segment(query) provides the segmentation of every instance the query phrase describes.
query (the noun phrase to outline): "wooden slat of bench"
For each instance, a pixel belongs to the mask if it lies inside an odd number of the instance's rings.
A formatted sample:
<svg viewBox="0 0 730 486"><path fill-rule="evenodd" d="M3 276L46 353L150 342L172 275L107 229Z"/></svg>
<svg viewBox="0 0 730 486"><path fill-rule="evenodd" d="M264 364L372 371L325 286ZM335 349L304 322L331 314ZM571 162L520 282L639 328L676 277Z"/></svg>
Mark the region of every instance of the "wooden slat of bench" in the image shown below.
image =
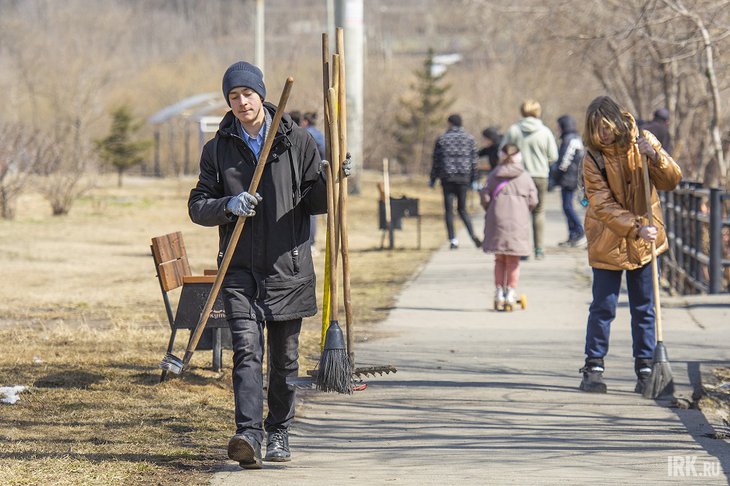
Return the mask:
<svg viewBox="0 0 730 486"><path fill-rule="evenodd" d="M187 272L189 274L190 271L185 260L178 259L166 262L158 265L158 272L160 280L165 291L168 292L173 289L177 288L182 285Z"/></svg>
<svg viewBox="0 0 730 486"><path fill-rule="evenodd" d="M182 280L184 284L193 283L206 283L213 284L215 280L216 276L214 275L207 275L203 276L184 276Z"/></svg>
<svg viewBox="0 0 730 486"><path fill-rule="evenodd" d="M175 232L158 237L152 238L153 253L156 261L159 264L178 259L182 259L187 261L187 255L183 239L181 232Z"/></svg>

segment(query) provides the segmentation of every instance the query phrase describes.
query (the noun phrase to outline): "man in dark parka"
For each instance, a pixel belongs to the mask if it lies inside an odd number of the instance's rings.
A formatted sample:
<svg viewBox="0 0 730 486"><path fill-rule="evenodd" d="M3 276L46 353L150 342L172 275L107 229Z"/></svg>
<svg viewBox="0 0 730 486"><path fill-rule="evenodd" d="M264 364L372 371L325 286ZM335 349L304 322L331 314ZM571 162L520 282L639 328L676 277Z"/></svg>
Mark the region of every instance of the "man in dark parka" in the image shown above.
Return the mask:
<svg viewBox="0 0 730 486"><path fill-rule="evenodd" d="M295 412L295 391L285 380L298 375L298 341L303 317L316 315L315 278L309 241L311 215L327 212L326 181L315 142L305 129L296 126L285 114L278 129L256 195L247 191L276 110L275 106L265 101L266 90L261 69L240 60L229 67L223 77L223 94L231 109L224 117L214 138L205 145L201 156L199 181L190 194L188 204L190 217L196 224L219 227L219 264L222 258L238 217L248 217L223 283L222 292L227 318L232 333L236 434L229 440L228 455L246 469L262 468L261 446L266 432L267 448L265 460L278 462L291 460L287 434ZM266 328L269 351L268 416L263 420L262 365L264 342Z"/></svg>

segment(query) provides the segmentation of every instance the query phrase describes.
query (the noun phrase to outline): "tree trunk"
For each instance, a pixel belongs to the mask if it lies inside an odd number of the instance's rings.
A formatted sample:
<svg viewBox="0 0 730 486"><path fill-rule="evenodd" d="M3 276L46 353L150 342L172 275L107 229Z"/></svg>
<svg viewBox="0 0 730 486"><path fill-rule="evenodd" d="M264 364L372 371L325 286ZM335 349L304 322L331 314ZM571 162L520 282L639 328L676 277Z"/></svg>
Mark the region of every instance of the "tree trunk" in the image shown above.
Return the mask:
<svg viewBox="0 0 730 486"><path fill-rule="evenodd" d="M710 132L715 159L719 170L720 185L724 186L728 184L728 177L726 163L724 159L720 129L721 105L720 96L714 64L714 51L711 37L701 17L697 14L688 10L684 5L681 0L677 0L673 2L669 0L664 0L665 4L693 22L698 29L702 39L706 66L704 73L709 85L710 89L712 104L712 114L710 118Z"/></svg>
<svg viewBox="0 0 730 486"><path fill-rule="evenodd" d="M5 188L0 187L0 216L2 219L11 220L15 218L15 202L13 197L9 195Z"/></svg>

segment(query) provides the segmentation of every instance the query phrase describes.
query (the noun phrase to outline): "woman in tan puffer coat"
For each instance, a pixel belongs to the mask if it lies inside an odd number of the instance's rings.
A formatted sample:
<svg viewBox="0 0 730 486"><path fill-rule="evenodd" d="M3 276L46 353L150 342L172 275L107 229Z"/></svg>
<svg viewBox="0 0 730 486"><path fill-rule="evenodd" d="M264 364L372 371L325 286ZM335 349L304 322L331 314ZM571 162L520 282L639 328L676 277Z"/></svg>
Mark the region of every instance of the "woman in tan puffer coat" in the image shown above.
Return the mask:
<svg viewBox="0 0 730 486"><path fill-rule="evenodd" d="M641 393L650 376L655 342L655 317L651 265L651 241L655 242L658 255L668 248L657 190L669 191L674 189L681 179L681 170L649 131L639 132L633 117L608 96L595 98L587 109L584 141L587 151L583 161L583 174L586 196L589 202L585 218L589 263L593 269L593 300L589 309L585 351L586 357L580 389L589 392L606 393L606 386L602 378L604 367L603 359L607 353L611 323L615 317L622 276L625 270L631 318L634 364L637 377L636 392ZM644 158L648 159L651 194L650 206L653 213L654 226L648 225L642 164Z"/></svg>

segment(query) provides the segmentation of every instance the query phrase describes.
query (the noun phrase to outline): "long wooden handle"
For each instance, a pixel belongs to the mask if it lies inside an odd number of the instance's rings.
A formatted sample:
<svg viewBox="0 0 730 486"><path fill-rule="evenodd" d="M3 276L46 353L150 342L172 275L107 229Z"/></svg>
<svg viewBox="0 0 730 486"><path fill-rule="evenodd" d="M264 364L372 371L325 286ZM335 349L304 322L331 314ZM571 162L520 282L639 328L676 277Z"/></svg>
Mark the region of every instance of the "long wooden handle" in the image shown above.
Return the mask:
<svg viewBox="0 0 730 486"><path fill-rule="evenodd" d="M338 288L337 271L337 236L338 231L337 216L339 209L337 205L336 191L335 188L337 177L339 155L339 139L338 126L336 112L336 96L334 88L329 88L328 93L328 106L331 122L330 126L331 148L331 155L328 191L328 204L331 196L331 204L328 210L328 229L330 246L329 251L330 305L330 321L338 321L338 297L337 292Z"/></svg>
<svg viewBox="0 0 730 486"><path fill-rule="evenodd" d="M221 287L226 273L244 226L247 216L238 216L233 232L229 241L216 277L197 324L190 338L183 360L183 368L188 364L203 333L211 311ZM288 77L286 81L274 116L257 163L248 191L251 194L255 194L257 190L271 149L293 85L293 77Z"/></svg>
<svg viewBox="0 0 730 486"><path fill-rule="evenodd" d="M349 252L349 242L347 214L347 208L348 186L347 179L341 166L340 171L339 214L340 242L343 276L343 296L346 324L346 331L347 349L350 362L354 367L353 329L353 313L351 297ZM345 57L344 48L344 32L343 28L336 28L336 50L339 56L340 69L338 91L338 109L339 151L341 158L345 159L347 152L347 120L346 97Z"/></svg>
<svg viewBox="0 0 730 486"><path fill-rule="evenodd" d="M336 53L332 55L332 85L328 91L328 97L330 105L330 111L332 118L331 122L336 128L331 141L332 146L331 157L332 170L335 178L334 190L335 204L336 209L334 222L335 232L335 253L337 259L339 252L340 240L339 201L341 160L345 156L340 150L340 145L339 141L341 128L340 129L338 113L340 108L338 104L339 100L340 72L340 55ZM337 260L335 260L335 268L337 268Z"/></svg>
<svg viewBox="0 0 730 486"><path fill-rule="evenodd" d="M651 258L652 280L654 299L654 303L656 319L656 337L658 343L663 341L661 313L657 258L656 244L653 240L651 243ZM650 226L654 226L654 220L652 206L651 191L648 164L648 157L642 157L643 178L644 186L645 202L647 213L648 222Z"/></svg>
<svg viewBox="0 0 730 486"><path fill-rule="evenodd" d="M331 122L328 107L328 93L330 80L329 65L329 52L328 37L327 33L322 33L322 55L323 77L323 92L324 122L325 154L320 155L330 162L331 158L331 151L330 153L331 143L329 129L329 125Z"/></svg>
<svg viewBox="0 0 730 486"><path fill-rule="evenodd" d="M325 143L325 154L321 154L326 161L331 161L331 146L330 127L331 121L328 106L328 95L330 79L329 64L330 52L329 54L328 33L322 33L323 104L323 128ZM325 241L325 271L323 293L321 333L320 349L324 349L326 334L329 324L330 312L330 219L334 214L333 203L328 200L327 225ZM328 175L328 184L330 184L332 175ZM329 174L329 167L326 168Z"/></svg>

